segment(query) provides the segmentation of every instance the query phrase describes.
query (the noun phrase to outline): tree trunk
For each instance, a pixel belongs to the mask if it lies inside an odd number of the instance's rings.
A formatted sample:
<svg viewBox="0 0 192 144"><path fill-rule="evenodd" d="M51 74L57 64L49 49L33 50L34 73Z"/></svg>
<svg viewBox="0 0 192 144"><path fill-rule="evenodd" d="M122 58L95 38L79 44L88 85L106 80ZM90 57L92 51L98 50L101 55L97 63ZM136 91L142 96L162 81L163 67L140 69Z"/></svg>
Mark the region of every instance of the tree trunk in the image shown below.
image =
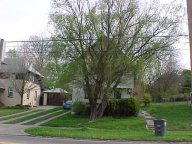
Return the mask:
<svg viewBox="0 0 192 144"><path fill-rule="evenodd" d="M90 119L93 121L97 119L97 103L96 102L92 102L91 104L90 102Z"/></svg>
<svg viewBox="0 0 192 144"><path fill-rule="evenodd" d="M23 105L23 95L21 95L21 105Z"/></svg>
<svg viewBox="0 0 192 144"><path fill-rule="evenodd" d="M100 104L99 105L98 109L97 118L101 118L102 117L107 106L107 97L105 94Z"/></svg>
<svg viewBox="0 0 192 144"><path fill-rule="evenodd" d="M21 96L21 105L23 105L23 96L25 91L25 87L26 83L25 84L25 79L23 79L22 82L22 88L20 96Z"/></svg>

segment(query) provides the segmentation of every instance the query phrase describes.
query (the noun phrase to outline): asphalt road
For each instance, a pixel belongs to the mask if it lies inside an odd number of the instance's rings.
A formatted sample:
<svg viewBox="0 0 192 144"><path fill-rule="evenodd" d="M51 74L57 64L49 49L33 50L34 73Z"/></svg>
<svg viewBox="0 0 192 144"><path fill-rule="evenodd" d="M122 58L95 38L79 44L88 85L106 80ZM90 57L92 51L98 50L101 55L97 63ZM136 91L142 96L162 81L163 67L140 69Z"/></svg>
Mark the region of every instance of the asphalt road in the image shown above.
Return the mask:
<svg viewBox="0 0 192 144"><path fill-rule="evenodd" d="M131 142L125 141L127 142L117 141L103 141L85 140L81 140L69 139L51 138L34 137L19 135L21 136L11 135L0 135L0 144L104 144L102 143L107 144L191 144L189 143L177 143L173 142L169 143L151 142L140 142L142 141L136 142Z"/></svg>

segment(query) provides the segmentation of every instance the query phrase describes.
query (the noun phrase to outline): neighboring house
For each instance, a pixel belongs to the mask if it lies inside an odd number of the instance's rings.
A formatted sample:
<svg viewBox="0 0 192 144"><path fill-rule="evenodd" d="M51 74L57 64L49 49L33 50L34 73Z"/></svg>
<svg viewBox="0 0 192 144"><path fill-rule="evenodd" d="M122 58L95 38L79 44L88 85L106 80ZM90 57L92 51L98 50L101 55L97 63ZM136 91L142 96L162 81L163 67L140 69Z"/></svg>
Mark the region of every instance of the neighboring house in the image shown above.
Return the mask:
<svg viewBox="0 0 192 144"><path fill-rule="evenodd" d="M70 95L67 91L61 88L54 88L56 89L47 90L43 91L44 95L43 94L42 104L45 105L56 105L60 106L63 105L64 100L68 99Z"/></svg>
<svg viewBox="0 0 192 144"><path fill-rule="evenodd" d="M23 80L24 82L24 89L23 100L23 105L39 106L39 100L41 92L41 89L39 83L43 77L40 73L39 73L31 66L25 70L23 70L23 65L21 66L21 60L17 58L5 58L0 67L0 102L6 106L14 106L18 104L21 104L21 95L18 93L22 90ZM23 60L22 62L25 63Z"/></svg>
<svg viewBox="0 0 192 144"><path fill-rule="evenodd" d="M0 103L4 105L5 106L14 106L20 104L22 100L23 105L25 105L38 106L41 92L41 89L39 83L42 80L43 76L38 72L30 65L25 62L24 59L18 58L4 58L3 55L3 51L4 51L2 46L1 44L0 51L1 62L0 69ZM23 87L23 99L21 100L21 95L19 94L22 89L22 85Z"/></svg>
<svg viewBox="0 0 192 144"><path fill-rule="evenodd" d="M111 98L121 99L122 98L128 98L132 96L133 96L134 80L132 75L131 74L127 74L122 77L121 81L116 88L112 93ZM73 101L77 100L82 101L86 103L90 102L89 101L87 96L85 95L84 90L82 87L75 85L73 85L72 100ZM112 85L111 88L113 85L112 83ZM99 103L99 100L98 101Z"/></svg>

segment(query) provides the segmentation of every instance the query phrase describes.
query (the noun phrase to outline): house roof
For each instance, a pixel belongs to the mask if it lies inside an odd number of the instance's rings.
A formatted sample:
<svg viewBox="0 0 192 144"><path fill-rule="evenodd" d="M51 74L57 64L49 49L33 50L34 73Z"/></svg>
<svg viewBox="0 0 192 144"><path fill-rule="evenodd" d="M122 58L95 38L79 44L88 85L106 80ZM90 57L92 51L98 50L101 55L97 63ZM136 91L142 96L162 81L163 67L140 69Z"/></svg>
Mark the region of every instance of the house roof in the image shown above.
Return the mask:
<svg viewBox="0 0 192 144"><path fill-rule="evenodd" d="M45 93L70 93L65 90L61 88L56 88L54 89L42 91Z"/></svg>
<svg viewBox="0 0 192 144"><path fill-rule="evenodd" d="M32 66L31 64L28 68L27 64L23 58L5 58L3 62L1 62L0 71L2 73L25 73L26 71L26 70L42 77L44 76L42 75L32 67Z"/></svg>
<svg viewBox="0 0 192 144"><path fill-rule="evenodd" d="M33 73L42 77L45 77L41 74L36 70L32 67L32 66L31 64L28 70Z"/></svg>

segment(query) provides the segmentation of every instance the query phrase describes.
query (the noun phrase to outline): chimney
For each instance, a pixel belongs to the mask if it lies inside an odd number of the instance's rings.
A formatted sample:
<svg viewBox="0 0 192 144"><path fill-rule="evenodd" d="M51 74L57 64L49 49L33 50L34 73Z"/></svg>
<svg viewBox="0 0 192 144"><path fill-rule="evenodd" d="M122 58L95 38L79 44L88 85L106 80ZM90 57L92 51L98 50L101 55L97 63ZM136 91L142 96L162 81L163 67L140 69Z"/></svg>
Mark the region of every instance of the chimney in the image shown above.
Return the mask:
<svg viewBox="0 0 192 144"><path fill-rule="evenodd" d="M0 38L0 61L3 62L4 61L5 47L6 43L5 40Z"/></svg>

